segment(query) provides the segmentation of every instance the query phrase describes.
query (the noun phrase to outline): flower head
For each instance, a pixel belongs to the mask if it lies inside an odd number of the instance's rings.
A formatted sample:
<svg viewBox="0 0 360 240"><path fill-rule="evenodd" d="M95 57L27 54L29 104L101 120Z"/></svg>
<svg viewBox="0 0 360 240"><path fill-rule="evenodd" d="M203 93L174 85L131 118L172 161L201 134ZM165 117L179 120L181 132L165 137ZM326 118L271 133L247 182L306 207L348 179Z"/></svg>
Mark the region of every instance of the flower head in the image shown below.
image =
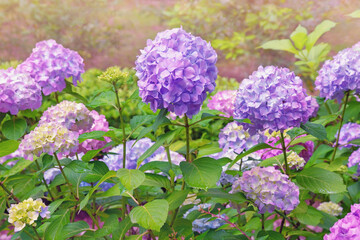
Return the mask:
<svg viewBox="0 0 360 240"><path fill-rule="evenodd" d="M343 125L340 132L339 141L340 148L345 147L345 148L353 146L359 146L353 143L349 143L352 141L360 138L360 124L354 123L347 123ZM338 133L338 131L335 136L337 139Z"/></svg>
<svg viewBox="0 0 360 240"><path fill-rule="evenodd" d="M35 226L35 221L38 219L39 215L43 218L48 218L50 217L50 213L47 209L49 208L41 201L43 200L39 199L34 200L30 198L26 200L17 204L11 204L11 206L8 210L9 214L8 222L14 225L15 227L15 232L21 231L26 225Z"/></svg>
<svg viewBox="0 0 360 240"><path fill-rule="evenodd" d="M319 210L327 213L334 216L338 216L342 214L342 212L343 208L337 204L332 202L323 202L316 208Z"/></svg>
<svg viewBox="0 0 360 240"><path fill-rule="evenodd" d="M268 129L272 131L284 130L291 127L299 127L301 123L305 123L313 115L315 101L313 101L312 97L307 95L301 79L288 69L271 66L264 67L260 66L257 71L253 72L248 79L244 79L240 85L236 96L234 113L235 117L240 119L249 118L252 124L247 124L250 130L257 130L262 131Z"/></svg>
<svg viewBox="0 0 360 240"><path fill-rule="evenodd" d="M138 79L139 94L144 103L150 103L150 108L154 111L165 108L179 116L186 113L189 118L198 113L203 102L206 98L208 92L212 92L216 86L215 81L217 77L217 69L215 65L217 58L216 53L209 43L200 38L194 36L180 28L159 32L154 40L148 40L147 45L141 52L136 61L136 68Z"/></svg>
<svg viewBox="0 0 360 240"><path fill-rule="evenodd" d="M221 111L222 112L226 114L221 114L221 115L226 117L230 117L234 115L234 104L236 95L236 91L234 90L224 90L226 91L221 91L217 93L209 100L208 105L207 105L209 109Z"/></svg>
<svg viewBox="0 0 360 240"><path fill-rule="evenodd" d="M305 165L306 161L295 152L292 151L287 157L287 160L290 168L298 170L303 168Z"/></svg>
<svg viewBox="0 0 360 240"><path fill-rule="evenodd" d="M105 81L112 84L119 82L123 82L129 77L129 73L125 71L121 71L121 70L119 67L115 66L107 68L99 77L98 76L99 80Z"/></svg>
<svg viewBox="0 0 360 240"><path fill-rule="evenodd" d="M32 110L36 109L40 107L42 102L42 97L41 88L29 74L18 71L12 68L5 70L0 70L0 112L6 113L10 111L10 114L15 115L21 110L31 109Z"/></svg>
<svg viewBox="0 0 360 240"><path fill-rule="evenodd" d="M360 148L358 149L351 154L348 161L348 167L359 166L360 162Z"/></svg>
<svg viewBox="0 0 360 240"><path fill-rule="evenodd" d="M70 131L65 127L57 123L50 123L44 123L37 127L32 131L28 134L24 136L24 138L20 144L19 149L23 153L25 158L32 160L34 154L38 157L43 153L47 153L50 155L54 154L55 152L59 154L59 158L64 155L68 155L73 156L78 148L78 133Z"/></svg>
<svg viewBox="0 0 360 240"><path fill-rule="evenodd" d="M324 240L357 240L360 235L360 224L359 226L360 219L360 204L355 204L351 206L351 212L347 214L344 218L337 221L330 229L330 233L324 236Z"/></svg>
<svg viewBox="0 0 360 240"><path fill-rule="evenodd" d="M316 87L320 92L320 97L325 97L326 100L331 99L337 99L339 102L344 97L344 92L353 90L358 91L360 90L360 52L359 43L350 48L344 49L334 56L332 60L327 60L324 64L320 70L315 82Z"/></svg>
<svg viewBox="0 0 360 240"><path fill-rule="evenodd" d="M170 157L172 164L174 164L179 165L182 161L186 161L185 157L182 155L176 152L172 151L170 151ZM155 155L151 158L150 158L149 162L154 161L159 161L168 162L168 159L166 151L161 151L161 152Z"/></svg>
<svg viewBox="0 0 360 240"><path fill-rule="evenodd" d="M76 86L77 82L81 80L81 74L84 73L84 67L83 60L78 53L69 49L65 48L54 40L45 40L37 43L30 56L22 63L18 67L20 71L29 73L42 88L44 95L48 95L53 92L62 91L66 86L65 79L72 77L73 84Z"/></svg>
<svg viewBox="0 0 360 240"><path fill-rule="evenodd" d="M276 209L283 211L293 211L299 203L299 188L294 183L290 181L287 175L283 174L278 170L273 167L267 167L263 168L259 167L255 167L249 171L244 172L242 176L232 185L232 193L243 191L249 199L254 200L258 208L260 213L272 212Z"/></svg>

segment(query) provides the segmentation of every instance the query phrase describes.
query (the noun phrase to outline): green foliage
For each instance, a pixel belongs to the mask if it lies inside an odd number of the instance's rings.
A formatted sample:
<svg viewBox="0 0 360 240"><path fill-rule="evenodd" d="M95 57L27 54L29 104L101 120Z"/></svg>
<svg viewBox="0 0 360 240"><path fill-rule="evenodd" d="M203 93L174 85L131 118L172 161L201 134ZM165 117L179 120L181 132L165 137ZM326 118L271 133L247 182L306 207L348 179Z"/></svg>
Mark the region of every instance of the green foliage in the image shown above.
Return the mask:
<svg viewBox="0 0 360 240"><path fill-rule="evenodd" d="M17 140L24 135L25 132L27 128L27 124L25 120L23 119L12 119L14 120L9 120L4 122L2 126L1 130L4 136L8 139L13 140Z"/></svg>

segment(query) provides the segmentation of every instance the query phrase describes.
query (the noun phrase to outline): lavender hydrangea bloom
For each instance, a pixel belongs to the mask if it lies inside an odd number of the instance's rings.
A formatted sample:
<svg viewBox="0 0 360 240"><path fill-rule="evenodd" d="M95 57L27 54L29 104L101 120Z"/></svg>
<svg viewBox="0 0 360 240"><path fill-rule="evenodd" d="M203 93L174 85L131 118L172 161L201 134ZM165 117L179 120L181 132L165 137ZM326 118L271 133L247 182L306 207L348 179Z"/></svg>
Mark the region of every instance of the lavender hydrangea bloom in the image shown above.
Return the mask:
<svg viewBox="0 0 360 240"><path fill-rule="evenodd" d="M172 164L180 165L181 162L186 160L184 156L176 152L170 151L170 156ZM149 161L149 162L154 161L161 161L168 162L168 160L167 156L166 151L163 151L153 156Z"/></svg>
<svg viewBox="0 0 360 240"><path fill-rule="evenodd" d="M54 106L48 108L43 114L39 121L39 125L46 123L56 123L61 125L65 127L71 131L77 131L75 132L90 130L93 124L94 120L89 111L84 104L65 100L58 104Z"/></svg>
<svg viewBox="0 0 360 240"><path fill-rule="evenodd" d="M333 57L333 60L327 60L324 64L320 70L315 82L316 87L320 92L320 97L325 97L326 100L331 99L336 99L340 102L343 97L345 92L351 90L360 91L360 51L359 44L355 44L352 48L348 48L341 51Z"/></svg>
<svg viewBox="0 0 360 240"><path fill-rule="evenodd" d="M29 74L20 72L12 68L5 70L0 70L0 112L6 113L10 111L10 114L15 115L21 110L31 109L32 110L36 109L40 107L42 102L42 98L41 87L31 78Z"/></svg>
<svg viewBox="0 0 360 240"><path fill-rule="evenodd" d="M47 184L48 184L53 181L56 176L61 173L60 169L56 168L51 168L47 170L44 173L44 178Z"/></svg>
<svg viewBox="0 0 360 240"><path fill-rule="evenodd" d="M257 71L253 72L248 79L244 79L240 85L236 98L234 114L236 118L242 119L249 118L252 124L245 124L252 131L258 130L261 131L268 129L272 131L284 130L291 127L299 127L301 123L305 123L313 114L315 102L312 99L312 97L307 95L301 79L288 69L271 66L264 67L260 66Z"/></svg>
<svg viewBox="0 0 360 240"><path fill-rule="evenodd" d="M219 141L219 147L223 149L233 149L235 153L240 154L242 151L247 150L262 141L262 138L260 134L256 134L250 135L248 131L245 130L243 126L239 123L234 121L229 123L220 131L219 138L218 143Z"/></svg>
<svg viewBox="0 0 360 240"><path fill-rule="evenodd" d="M2 164L6 162L7 160L15 158L22 158L23 156L21 152L20 152L18 148L16 151L12 153L2 157L0 157L0 164ZM7 163L7 166L11 166L16 165L14 164L18 161L16 160L17 161L12 161Z"/></svg>
<svg viewBox="0 0 360 240"><path fill-rule="evenodd" d="M359 166L360 162L360 148L358 149L351 154L348 161L348 167Z"/></svg>
<svg viewBox="0 0 360 240"><path fill-rule="evenodd" d="M360 233L360 224L359 226L360 218L360 204L355 204L351 206L351 212L347 214L344 218L337 221L330 229L330 233L324 236L324 240L355 240L359 239Z"/></svg>
<svg viewBox="0 0 360 240"><path fill-rule="evenodd" d="M203 102L207 96L207 92L212 92L216 86L215 81L217 77L217 69L215 65L217 59L217 55L211 45L199 37L194 36L180 28L159 32L154 40L148 40L147 45L141 52L136 61L136 68L138 79L139 94L144 103L150 103L150 107L154 111L165 108L179 116L186 113L189 118L198 113Z"/></svg>
<svg viewBox="0 0 360 240"><path fill-rule="evenodd" d="M259 167L255 167L249 171L244 172L242 176L233 184L231 193L242 191L246 193L247 198L254 200L259 209L259 213L272 212L276 209L283 211L293 211L299 203L299 188L294 183L290 181L287 175L283 174L272 166L263 168Z"/></svg>
<svg viewBox="0 0 360 240"><path fill-rule="evenodd" d="M341 145L340 148L344 147L347 148L353 146L359 146L350 142L352 141L360 138L360 124L354 123L347 123L342 126L339 139L339 145ZM337 139L338 133L338 131L335 136Z"/></svg>
<svg viewBox="0 0 360 240"><path fill-rule="evenodd" d="M26 159L32 160L34 154L38 157L43 153L48 153L50 156L56 152L60 157L69 155L70 156L74 156L78 148L78 133L69 130L63 126L57 123L43 123L35 128L35 129L28 134L24 136L24 138L20 144L19 149Z"/></svg>
<svg viewBox="0 0 360 240"><path fill-rule="evenodd" d="M83 60L78 53L69 49L65 48L54 40L45 40L37 43L30 56L21 64L17 67L20 71L29 73L42 88L44 95L48 95L53 92L62 91L66 86L65 79L72 77L73 84L76 86L77 82L81 80L81 74L84 73L84 67Z"/></svg>
<svg viewBox="0 0 360 240"><path fill-rule="evenodd" d="M234 90L224 90L226 91L221 91L217 93L208 101L208 105L207 105L209 109L221 111L222 112L226 114L221 114L221 115L226 117L230 117L234 115L234 104L236 95L236 91Z"/></svg>
<svg viewBox="0 0 360 240"><path fill-rule="evenodd" d="M212 218L197 218L199 219L195 219L192 223L192 230L196 232L202 233L210 229L217 229L226 223L224 220L217 218L213 220L210 219ZM188 210L183 216L183 218L187 218L187 217L190 213L194 211L198 211L201 209L207 210L207 209L211 207L211 204L207 203L203 204L200 204ZM226 217L225 213L224 215L223 213L222 217Z"/></svg>

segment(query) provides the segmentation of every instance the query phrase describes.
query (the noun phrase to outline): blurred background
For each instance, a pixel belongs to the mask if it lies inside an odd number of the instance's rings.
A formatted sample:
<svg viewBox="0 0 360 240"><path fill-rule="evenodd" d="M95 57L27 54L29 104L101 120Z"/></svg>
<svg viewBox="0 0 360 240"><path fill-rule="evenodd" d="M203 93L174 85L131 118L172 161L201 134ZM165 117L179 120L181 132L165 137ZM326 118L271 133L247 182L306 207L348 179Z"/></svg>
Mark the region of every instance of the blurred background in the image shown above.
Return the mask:
<svg viewBox="0 0 360 240"><path fill-rule="evenodd" d="M331 20L337 23L336 27L322 36L321 41L331 44L330 56L339 50L352 45L360 40L359 35L360 19L347 16L360 7L360 0L219 0L77 0L0 0L0 63L15 60L21 61L27 58L35 44L39 41L52 38L66 47L78 51L85 60L86 69L95 68L103 70L110 66L116 65L123 67L132 68L140 49L144 48L147 39L153 39L157 32L170 28L182 26L185 30L197 35L211 42L219 55L219 75L234 78L239 81L246 77L260 65L275 65L291 67L295 61L294 55L281 51L265 50L257 47L270 40L288 38L290 34L300 24L311 32L320 22L326 19Z"/></svg>

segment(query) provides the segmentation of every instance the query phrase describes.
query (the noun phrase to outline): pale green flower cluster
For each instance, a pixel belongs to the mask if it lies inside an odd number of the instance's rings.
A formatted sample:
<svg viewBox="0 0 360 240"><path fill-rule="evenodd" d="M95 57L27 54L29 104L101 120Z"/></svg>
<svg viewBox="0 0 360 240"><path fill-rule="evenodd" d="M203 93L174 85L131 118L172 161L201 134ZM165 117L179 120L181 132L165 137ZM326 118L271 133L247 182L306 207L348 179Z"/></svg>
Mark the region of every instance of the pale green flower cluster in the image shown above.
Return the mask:
<svg viewBox="0 0 360 240"><path fill-rule="evenodd" d="M303 168L306 163L306 161L296 153L295 152L291 152L291 154L287 156L287 160L290 168L296 168L294 169L298 170L302 168Z"/></svg>
<svg viewBox="0 0 360 240"><path fill-rule="evenodd" d="M34 200L30 198L26 200L17 204L12 204L10 208L8 209L9 215L8 222L14 225L15 229L13 230L16 232L21 231L26 225L35 226L37 226L35 222L38 218L40 214L42 218L48 218L50 217L50 213L47 209L46 205L43 203L41 199L38 199Z"/></svg>
<svg viewBox="0 0 360 240"><path fill-rule="evenodd" d="M112 84L115 83L119 82L124 81L129 77L129 73L121 70L119 67L114 66L106 69L106 71L101 74L98 78L99 78L99 80L108 82Z"/></svg>
<svg viewBox="0 0 360 240"><path fill-rule="evenodd" d="M332 202L323 202L316 208L319 210L329 214L330 215L334 216L338 216L342 214L342 212L343 208L337 204Z"/></svg>

